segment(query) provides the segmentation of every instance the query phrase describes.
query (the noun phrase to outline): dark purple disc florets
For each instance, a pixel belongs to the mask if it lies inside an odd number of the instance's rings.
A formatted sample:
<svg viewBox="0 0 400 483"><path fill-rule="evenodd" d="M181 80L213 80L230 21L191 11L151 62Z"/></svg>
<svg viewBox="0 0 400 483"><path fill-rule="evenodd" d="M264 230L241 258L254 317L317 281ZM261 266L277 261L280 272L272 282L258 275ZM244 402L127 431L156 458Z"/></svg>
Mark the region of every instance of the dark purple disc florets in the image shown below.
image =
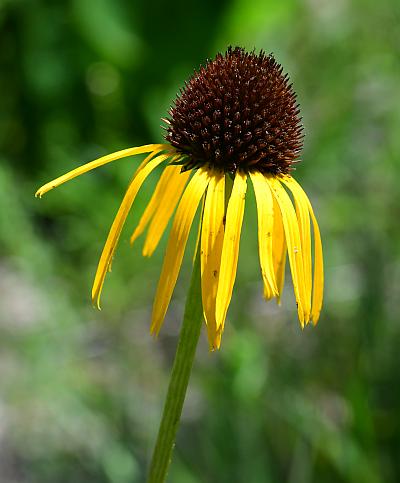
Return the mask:
<svg viewBox="0 0 400 483"><path fill-rule="evenodd" d="M299 114L299 107L287 74L283 75L282 68L271 55L266 55L262 50L258 55L253 52L249 53L241 48L229 48L225 55L219 54L193 75L181 90L169 112L169 118L164 120L167 124L166 140L180 152L187 155L187 167L198 167L206 164L232 173L238 169L245 170L258 170L264 173L288 173L301 150L303 137Z"/></svg>

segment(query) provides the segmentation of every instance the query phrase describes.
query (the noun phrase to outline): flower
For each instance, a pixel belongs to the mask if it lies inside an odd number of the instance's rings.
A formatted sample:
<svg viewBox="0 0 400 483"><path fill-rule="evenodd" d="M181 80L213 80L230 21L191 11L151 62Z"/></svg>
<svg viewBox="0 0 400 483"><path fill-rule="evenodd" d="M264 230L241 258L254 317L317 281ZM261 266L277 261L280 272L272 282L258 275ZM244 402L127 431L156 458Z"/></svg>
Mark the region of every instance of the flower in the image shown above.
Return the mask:
<svg viewBox="0 0 400 483"><path fill-rule="evenodd" d="M299 319L302 328L311 321L316 324L320 316L323 294L323 270L322 247L319 229L310 201L301 187L290 175L301 151L303 136L296 96L287 76L272 55L229 48L224 55L219 54L192 76L178 95L165 121L167 144L153 144L126 149L103 157L76 169L46 184L37 191L36 196L40 196L63 183L90 170L124 157L147 153L146 157L134 174L112 225L99 262L92 290L92 299L100 308L100 297L106 274L110 267L120 234L137 193L148 176L159 165L165 166L154 192L131 238L131 244L149 227L142 254L149 257L154 251L176 209L153 307L151 332L158 335L171 299L181 265L191 225L202 199L201 230L199 234L202 300L210 348L219 348L236 275L240 240L248 180L252 183L257 203L259 256L265 299L276 298L279 304L284 283L285 265L288 255ZM311 221L314 235L314 264L312 261ZM226 189L231 178L230 189Z"/></svg>

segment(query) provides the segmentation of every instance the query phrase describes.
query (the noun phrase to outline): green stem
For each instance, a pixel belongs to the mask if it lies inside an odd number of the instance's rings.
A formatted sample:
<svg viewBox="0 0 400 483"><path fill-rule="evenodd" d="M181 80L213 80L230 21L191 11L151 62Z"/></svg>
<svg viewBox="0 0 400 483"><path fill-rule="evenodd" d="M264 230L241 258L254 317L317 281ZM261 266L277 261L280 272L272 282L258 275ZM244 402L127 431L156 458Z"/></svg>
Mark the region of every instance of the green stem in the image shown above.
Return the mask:
<svg viewBox="0 0 400 483"><path fill-rule="evenodd" d="M200 258L198 249L194 264L191 281L186 303L183 322L168 389L161 422L148 476L148 483L161 483L165 481L169 465L171 461L177 431L192 367L203 319L200 276Z"/></svg>

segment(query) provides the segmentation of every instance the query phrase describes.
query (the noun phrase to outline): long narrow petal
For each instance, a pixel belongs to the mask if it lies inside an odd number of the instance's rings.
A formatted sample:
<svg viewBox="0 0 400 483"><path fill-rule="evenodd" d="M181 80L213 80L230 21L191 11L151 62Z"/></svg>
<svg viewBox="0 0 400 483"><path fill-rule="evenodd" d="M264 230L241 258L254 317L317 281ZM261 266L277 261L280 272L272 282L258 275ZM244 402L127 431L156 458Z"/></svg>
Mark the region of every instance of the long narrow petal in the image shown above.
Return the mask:
<svg viewBox="0 0 400 483"><path fill-rule="evenodd" d="M211 173L210 182L207 191L203 214L201 234L201 281L203 309L208 331L209 344L211 349L219 348L220 337L217 337L216 316L216 300L220 267L224 233L225 193L225 177L224 173L218 172Z"/></svg>
<svg viewBox="0 0 400 483"><path fill-rule="evenodd" d="M293 282L294 290L298 311L299 321L303 328L306 319L306 315L309 311L304 292L304 282L303 265L301 249L301 241L297 217L292 203L287 193L277 178L268 175L267 179L280 209L284 228Z"/></svg>
<svg viewBox="0 0 400 483"><path fill-rule="evenodd" d="M318 322L322 306L323 298L324 275L323 264L323 256L322 245L319 227L310 202L307 195L297 181L295 181L291 176L286 176L285 181L297 199L302 200L302 203L307 207L313 223L314 235L314 250L315 254L314 269L313 294L312 301L311 317L314 325Z"/></svg>
<svg viewBox="0 0 400 483"><path fill-rule="evenodd" d="M136 170L134 176L133 175L131 182L133 179L140 170L152 159L157 155L158 151L153 151L145 158ZM108 269L108 273L112 271L112 267L113 259L111 259L109 263Z"/></svg>
<svg viewBox="0 0 400 483"><path fill-rule="evenodd" d="M314 279L313 288L312 309L311 316L313 324L316 325L319 319L323 301L324 275L322 242L318 223L313 211L311 204L310 203L309 208L314 230L315 254Z"/></svg>
<svg viewBox="0 0 400 483"><path fill-rule="evenodd" d="M287 250L284 229L280 209L274 196L273 202L274 204L274 216L273 239L273 260L275 276L278 290L277 302L280 306L282 291L283 293L285 274L285 270L287 254ZM264 294L267 299L268 294Z"/></svg>
<svg viewBox="0 0 400 483"><path fill-rule="evenodd" d="M297 189L296 185L292 181L294 180L289 176L283 176L278 179L288 187L292 194L295 202L296 212L299 223L303 260L304 281L305 285L305 296L307 300L307 303L311 310L312 278L311 238L310 223L310 218L308 206L308 200L306 196ZM309 316L305 315L306 322L309 322Z"/></svg>
<svg viewBox="0 0 400 483"><path fill-rule="evenodd" d="M165 189L159 202L159 206L155 212L147 233L143 249L143 256L151 256L156 248L179 201L181 199L182 193L191 174L190 171L180 172L181 166L176 166L177 169L174 173L170 180L168 189Z"/></svg>
<svg viewBox="0 0 400 483"><path fill-rule="evenodd" d="M170 182L173 177L180 172L181 166L174 166L168 165L164 170L157 184L154 192L141 218L130 239L130 243L133 244L136 239L141 235L146 228L151 219L159 206L164 196L166 190L170 189Z"/></svg>
<svg viewBox="0 0 400 483"><path fill-rule="evenodd" d="M143 146L125 149L102 157L77 168L47 183L37 190L35 194L36 197L42 197L45 193L74 178L96 168L121 158L146 153L151 153L155 154L164 150L171 151L172 147L167 144L151 144Z"/></svg>
<svg viewBox="0 0 400 483"><path fill-rule="evenodd" d="M256 198L258 218L258 232L259 254L261 270L264 283L264 293L268 294L268 299L278 295L278 289L276 284L272 253L273 249L272 240L274 221L273 199L270 187L264 175L259 172L250 173L250 175L253 185Z"/></svg>
<svg viewBox="0 0 400 483"><path fill-rule="evenodd" d="M200 218L197 229L197 232L195 245L195 249L193 253L192 262L194 264L196 260L198 250L201 238L202 222L203 215L204 211L205 200L205 196L203 196L202 200Z"/></svg>
<svg viewBox="0 0 400 483"><path fill-rule="evenodd" d="M217 294L216 305L216 316L217 330L223 331L227 311L231 298L236 275L239 250L239 244L245 205L245 198L247 187L247 175L238 171L235 176L231 195L229 200L226 217L225 231L221 258L220 275Z"/></svg>
<svg viewBox="0 0 400 483"><path fill-rule="evenodd" d="M118 241L121 232L133 202L141 186L150 173L161 163L170 157L170 154L162 154L153 159L146 165L142 169L138 169L135 174L129 185L119 209L112 225L100 258L92 290L92 300L100 309L100 296L106 274L112 260Z"/></svg>
<svg viewBox="0 0 400 483"><path fill-rule="evenodd" d="M151 333L158 334L165 316L177 279L182 261L186 244L191 226L200 201L207 187L209 180L209 174L204 170L200 169L195 174L189 183L180 201L174 220L167 247L160 278L158 285L153 307Z"/></svg>

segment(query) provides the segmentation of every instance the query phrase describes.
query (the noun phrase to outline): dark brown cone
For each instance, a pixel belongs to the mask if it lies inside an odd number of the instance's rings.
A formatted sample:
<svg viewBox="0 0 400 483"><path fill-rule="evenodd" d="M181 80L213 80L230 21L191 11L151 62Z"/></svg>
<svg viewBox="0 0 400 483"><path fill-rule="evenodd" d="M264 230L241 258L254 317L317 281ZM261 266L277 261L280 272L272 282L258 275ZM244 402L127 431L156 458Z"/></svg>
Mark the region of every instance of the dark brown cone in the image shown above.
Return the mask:
<svg viewBox="0 0 400 483"><path fill-rule="evenodd" d="M245 170L258 170L264 173L288 173L301 150L303 137L299 107L287 74L283 75L282 68L271 55L267 55L262 51L257 55L253 52L249 53L241 48L229 48L225 55L219 54L192 76L175 100L174 105L169 111L169 118L164 120L167 125L166 140L183 154L188 155L187 168L202 166L208 164L212 167L220 168L226 172L234 172L238 169Z"/></svg>

